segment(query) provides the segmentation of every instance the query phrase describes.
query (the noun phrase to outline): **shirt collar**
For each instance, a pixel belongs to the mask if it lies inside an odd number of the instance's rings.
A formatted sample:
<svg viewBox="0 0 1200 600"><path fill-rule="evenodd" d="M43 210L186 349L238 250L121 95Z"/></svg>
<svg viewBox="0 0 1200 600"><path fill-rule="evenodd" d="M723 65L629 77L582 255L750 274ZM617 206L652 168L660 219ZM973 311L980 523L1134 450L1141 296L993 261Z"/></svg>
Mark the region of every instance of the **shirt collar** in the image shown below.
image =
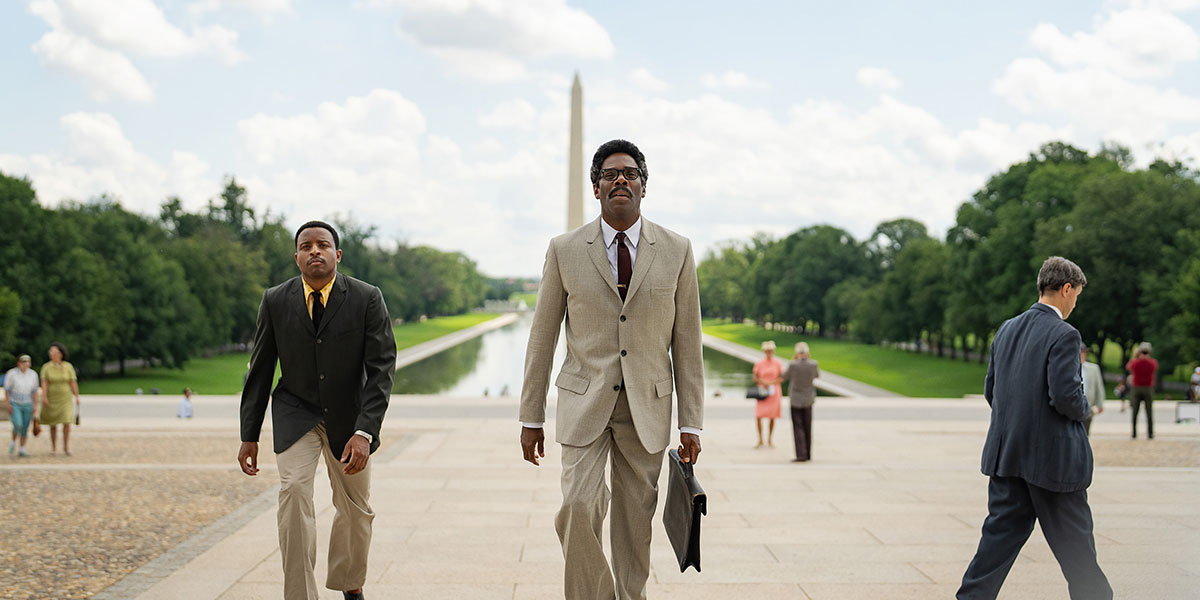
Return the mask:
<svg viewBox="0 0 1200 600"><path fill-rule="evenodd" d="M640 216L637 221L624 232L628 239L630 245L635 248L638 246L642 224ZM600 219L602 234L606 248L611 246L618 232L602 218Z"/></svg>
<svg viewBox="0 0 1200 600"><path fill-rule="evenodd" d="M323 300L328 297L334 282L337 276L337 272L335 270L334 276L320 291ZM305 296L306 298L310 296L314 290L303 277L301 277L305 292Z"/></svg>
<svg viewBox="0 0 1200 600"><path fill-rule="evenodd" d="M1060 319L1063 319L1063 315L1061 311L1061 310L1056 307L1055 306L1044 303L1039 303L1050 308L1057 314Z"/></svg>

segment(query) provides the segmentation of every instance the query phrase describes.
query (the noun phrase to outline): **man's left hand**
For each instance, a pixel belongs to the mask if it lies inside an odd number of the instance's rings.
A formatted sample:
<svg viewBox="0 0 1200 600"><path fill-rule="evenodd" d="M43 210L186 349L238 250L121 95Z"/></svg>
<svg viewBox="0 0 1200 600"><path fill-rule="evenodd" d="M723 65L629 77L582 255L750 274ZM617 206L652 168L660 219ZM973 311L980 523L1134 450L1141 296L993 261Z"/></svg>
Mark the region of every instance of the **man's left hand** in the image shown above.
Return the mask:
<svg viewBox="0 0 1200 600"><path fill-rule="evenodd" d="M680 432L680 445L678 449L681 461L684 463L695 464L697 458L701 451L700 437L694 434Z"/></svg>
<svg viewBox="0 0 1200 600"><path fill-rule="evenodd" d="M360 435L355 434L350 436L349 440L346 444L340 461L347 464L343 469L343 473L347 475L353 475L361 471L366 467L370 453L370 445L366 438Z"/></svg>

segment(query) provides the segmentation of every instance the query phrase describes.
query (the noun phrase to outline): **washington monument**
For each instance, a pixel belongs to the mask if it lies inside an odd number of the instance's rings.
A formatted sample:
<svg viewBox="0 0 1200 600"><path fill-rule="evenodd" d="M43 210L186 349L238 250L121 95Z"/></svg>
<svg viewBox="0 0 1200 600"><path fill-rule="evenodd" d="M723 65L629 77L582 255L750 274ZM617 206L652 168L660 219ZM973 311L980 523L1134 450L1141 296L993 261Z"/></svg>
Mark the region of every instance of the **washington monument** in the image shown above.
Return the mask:
<svg viewBox="0 0 1200 600"><path fill-rule="evenodd" d="M571 90L571 109L569 143L569 184L567 204L567 231L571 231L582 226L584 222L583 169L582 122L582 90L578 72L575 75Z"/></svg>

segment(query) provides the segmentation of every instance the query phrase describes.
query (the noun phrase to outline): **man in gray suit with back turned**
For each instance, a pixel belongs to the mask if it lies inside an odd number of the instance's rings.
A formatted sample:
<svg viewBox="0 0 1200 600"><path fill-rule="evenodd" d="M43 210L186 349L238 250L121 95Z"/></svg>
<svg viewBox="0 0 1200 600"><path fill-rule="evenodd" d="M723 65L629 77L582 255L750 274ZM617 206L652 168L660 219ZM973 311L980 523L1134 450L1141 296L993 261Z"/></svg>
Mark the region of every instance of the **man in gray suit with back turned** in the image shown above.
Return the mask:
<svg viewBox="0 0 1200 600"><path fill-rule="evenodd" d="M326 588L342 591L345 600L362 600L374 514L369 504L370 478L369 457L380 446L380 432L392 385L396 355L394 336L382 294L376 287L336 272L342 254L336 230L325 222L310 221L296 232L294 258L302 274L267 290L260 306L250 368L241 401L241 441L238 464L247 475L257 475L258 442L269 399L272 410L273 444L281 487L277 520L286 600L317 600L319 593L314 574L316 539L313 487L316 465L323 455L333 493L334 517L330 541ZM278 361L280 373L278 384L271 388Z"/></svg>
<svg viewBox="0 0 1200 600"><path fill-rule="evenodd" d="M991 421L982 456L982 472L989 477L989 514L984 523L977 553L965 572L957 599L995 599L1002 584L1037 521L1068 582L1070 597L1075 600L1111 600L1113 592L1098 564L1093 533L1093 523L1086 492L1092 478L1093 456L1083 423L1091 413L1082 385L1080 355L1081 335L1066 322L1087 280L1076 264L1062 257L1051 257L1042 264L1037 280L1040 298L1028 311L1003 323L994 337L985 383L985 397L992 409Z"/></svg>
<svg viewBox="0 0 1200 600"><path fill-rule="evenodd" d="M641 217L640 203L645 194L648 172L644 156L634 144L616 139L599 147L590 167L594 192L601 205L601 218L550 241L527 350L520 414L523 458L536 465L545 454L543 428L550 370L561 325L565 319L567 354L559 375L556 437L562 448L562 506L554 520L565 558L565 597L569 600L644 600L649 569L651 522L657 504L657 484L665 450L669 446L672 391L677 396L681 459L694 463L700 451L703 393L701 327L697 277L690 241ZM603 520L610 506L610 491L605 481L605 465L611 460L612 570L603 553L601 535Z"/></svg>

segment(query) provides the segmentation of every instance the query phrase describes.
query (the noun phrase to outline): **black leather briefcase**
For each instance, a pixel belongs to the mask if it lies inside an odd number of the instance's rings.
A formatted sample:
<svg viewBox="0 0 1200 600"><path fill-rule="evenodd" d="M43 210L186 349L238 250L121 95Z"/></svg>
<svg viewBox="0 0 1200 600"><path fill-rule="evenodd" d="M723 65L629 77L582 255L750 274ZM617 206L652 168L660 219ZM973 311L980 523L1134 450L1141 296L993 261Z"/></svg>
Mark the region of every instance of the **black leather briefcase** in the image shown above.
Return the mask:
<svg viewBox="0 0 1200 600"><path fill-rule="evenodd" d="M707 501L705 492L694 476L693 467L690 463L682 463L677 449L670 449L669 455L667 496L663 514L663 522L669 539L675 551L682 573L689 565L694 566L697 572L701 572L700 553L700 541L701 517L707 513Z"/></svg>

